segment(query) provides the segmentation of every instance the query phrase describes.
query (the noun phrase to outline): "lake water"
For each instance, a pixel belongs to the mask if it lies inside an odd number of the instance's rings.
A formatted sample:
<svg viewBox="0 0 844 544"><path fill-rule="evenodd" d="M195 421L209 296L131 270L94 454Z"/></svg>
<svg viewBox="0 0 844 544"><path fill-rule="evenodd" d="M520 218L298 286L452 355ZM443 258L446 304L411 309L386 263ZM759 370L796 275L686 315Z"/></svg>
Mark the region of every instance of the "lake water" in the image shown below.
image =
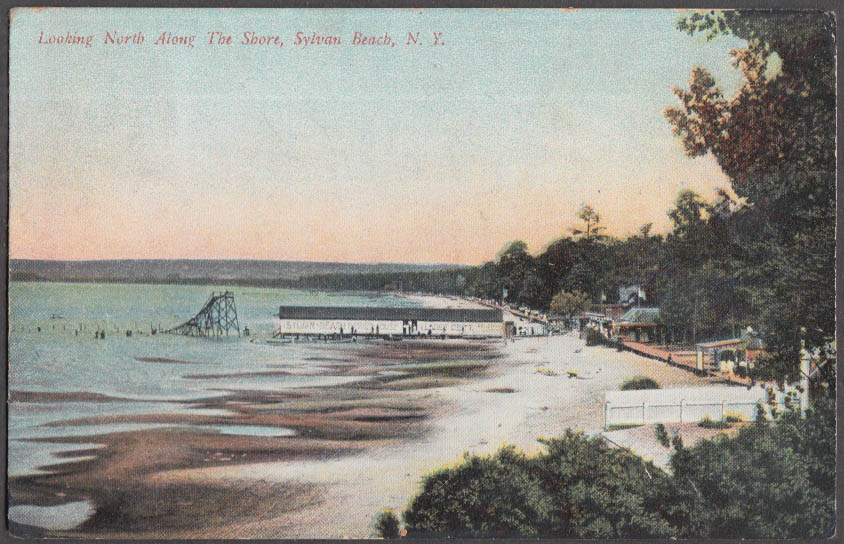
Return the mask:
<svg viewBox="0 0 844 544"><path fill-rule="evenodd" d="M8 386L10 391L63 392L85 392L132 399L137 402L10 402L9 407L9 476L31 474L43 465L61 462L51 453L92 447L88 444L71 445L24 441L20 439L59 436L88 436L104 433L162 426L158 424L117 423L106 425L44 426L53 421L104 415L186 412L199 415L209 410L192 409L182 402L223 394L222 389L266 389L337 384L355 378L298 374L319 374L319 361L308 360L306 345L273 346L262 341L272 333L275 313L280 305L313 305L419 307L421 300L388 294L343 293L236 287L227 290L233 291L241 329L248 326L252 336L210 339L163 334L150 335L152 327L170 328L194 316L213 293L226 290L226 286L208 286L11 282L9 289L9 327ZM292 375L282 375L200 379L185 377L191 375L251 372L264 370L288 370ZM288 429L243 427L217 428L215 432L288 436ZM204 364L142 362L137 358L159 358ZM95 330L105 330L106 339L94 339ZM130 338L124 333L127 329L134 330Z"/></svg>

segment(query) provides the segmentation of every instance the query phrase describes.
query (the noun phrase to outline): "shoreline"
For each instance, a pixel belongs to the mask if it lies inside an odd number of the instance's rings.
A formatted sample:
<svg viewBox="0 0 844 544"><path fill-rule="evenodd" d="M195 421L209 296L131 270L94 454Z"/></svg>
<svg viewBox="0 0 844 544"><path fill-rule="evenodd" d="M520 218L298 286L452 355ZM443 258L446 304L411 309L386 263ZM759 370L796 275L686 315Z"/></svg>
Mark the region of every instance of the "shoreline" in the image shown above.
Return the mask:
<svg viewBox="0 0 844 544"><path fill-rule="evenodd" d="M76 500L93 500L98 511L76 530L48 531L50 535L79 537L258 538L366 538L374 536L373 519L384 507L402 511L418 490L421 478L434 470L460 462L464 452L482 455L492 453L506 442L532 454L540 449L537 437L559 435L568 427L592 434L601 429L603 394L637 373L650 375L663 385L706 385L705 379L633 354L598 346L588 347L574 335L523 338L515 342L430 341L321 346L313 349L315 359L337 359L337 374L360 376L360 380L340 385L271 391L233 390L195 404L195 408L228 410L232 416L158 414L117 417L124 422L163 422L177 426L85 437L106 447L84 451L89 456L51 467L51 474L9 479L15 504L59 504ZM246 437L195 431L191 425L256 425L294 429L296 437ZM74 423L103 424L115 417L101 416ZM56 442L80 442L79 437L49 439ZM581 378L567 378L566 370L577 370ZM189 496L208 497L203 501L186 501ZM153 498L168 504L156 507Z"/></svg>

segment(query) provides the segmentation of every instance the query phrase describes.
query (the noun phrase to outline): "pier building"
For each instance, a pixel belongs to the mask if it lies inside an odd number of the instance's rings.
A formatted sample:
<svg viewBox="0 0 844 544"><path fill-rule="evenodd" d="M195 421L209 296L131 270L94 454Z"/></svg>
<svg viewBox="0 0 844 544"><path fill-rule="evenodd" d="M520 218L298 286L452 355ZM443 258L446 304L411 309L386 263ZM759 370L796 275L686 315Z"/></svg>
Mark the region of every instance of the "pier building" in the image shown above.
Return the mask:
<svg viewBox="0 0 844 544"><path fill-rule="evenodd" d="M504 333L503 313L500 309L411 308L316 306L281 306L278 313L277 334L286 335L398 336L470 337L474 338L501 337Z"/></svg>

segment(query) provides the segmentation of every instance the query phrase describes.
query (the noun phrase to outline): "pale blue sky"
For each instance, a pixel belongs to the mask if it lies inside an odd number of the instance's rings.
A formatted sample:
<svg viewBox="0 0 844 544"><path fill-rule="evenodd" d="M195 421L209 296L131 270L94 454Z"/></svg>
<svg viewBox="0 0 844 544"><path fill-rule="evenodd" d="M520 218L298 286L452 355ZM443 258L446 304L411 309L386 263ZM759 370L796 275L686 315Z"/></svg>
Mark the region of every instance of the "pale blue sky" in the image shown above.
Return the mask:
<svg viewBox="0 0 844 544"><path fill-rule="evenodd" d="M731 95L741 82L727 51L743 44L734 38L706 42L675 30L680 11L585 10L581 11L236 10L80 9L16 10L12 21L10 64L10 253L18 258L250 258L354 261L479 262L491 258L506 240L524 238L533 250L566 232L584 202L599 210L613 234L624 235L652 220L659 231L669 227L666 212L680 189L689 187L708 197L729 184L711 158L686 159L661 110L677 104L670 87L686 84L694 64L710 69ZM246 30L281 36L285 47L207 46L207 31L229 32L238 43ZM298 31L341 36L343 46L297 48L293 42ZM95 36L91 47L37 44L41 31L44 36L71 33ZM105 31L143 32L147 42L140 46L103 46ZM351 46L354 31L370 35L389 34L398 45L387 48ZM152 42L163 32L197 35L195 47L155 46ZM419 32L425 46L404 46L410 31ZM444 46L430 46L432 32L443 32Z"/></svg>

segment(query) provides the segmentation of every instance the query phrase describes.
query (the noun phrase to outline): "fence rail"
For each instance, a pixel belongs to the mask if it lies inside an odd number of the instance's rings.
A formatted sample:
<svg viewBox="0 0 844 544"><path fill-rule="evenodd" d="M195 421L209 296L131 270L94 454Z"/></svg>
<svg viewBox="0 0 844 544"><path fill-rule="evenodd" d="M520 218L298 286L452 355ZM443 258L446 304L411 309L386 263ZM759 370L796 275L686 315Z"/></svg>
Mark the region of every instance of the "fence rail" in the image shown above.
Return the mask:
<svg viewBox="0 0 844 544"><path fill-rule="evenodd" d="M730 387L713 387L711 388L696 388L640 391L622 391L606 392L605 397L604 422L605 426L627 424L675 423L696 422L707 417L714 420L724 419L729 412L749 420L754 419L757 403L767 404L767 396L762 388L749 389ZM778 404L782 406L783 402L779 399Z"/></svg>

